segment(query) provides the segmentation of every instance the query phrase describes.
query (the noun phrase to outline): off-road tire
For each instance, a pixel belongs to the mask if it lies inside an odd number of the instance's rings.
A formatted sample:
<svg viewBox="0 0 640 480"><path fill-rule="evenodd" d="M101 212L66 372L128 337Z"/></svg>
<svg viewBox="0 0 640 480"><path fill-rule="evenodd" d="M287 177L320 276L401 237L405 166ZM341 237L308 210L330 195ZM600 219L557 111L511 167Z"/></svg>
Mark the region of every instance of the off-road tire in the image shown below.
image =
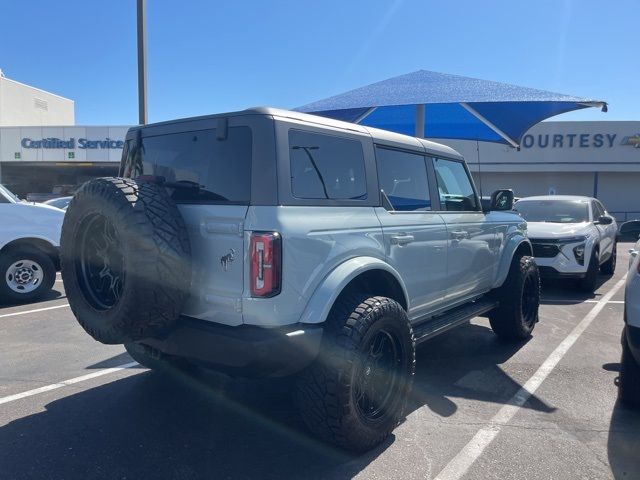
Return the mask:
<svg viewBox="0 0 640 480"><path fill-rule="evenodd" d="M70 306L80 325L96 340L109 344L129 343L160 334L171 327L178 317L188 296L191 277L190 247L185 224L175 204L163 186L120 178L98 178L85 183L74 196L68 207L62 229L61 248L62 276ZM119 282L109 281L117 286L118 296L114 292L112 306L100 304L86 272L93 263L84 260L83 251L91 251L91 242L100 242L107 237L117 237L117 242L111 253L121 258L112 270L117 273L108 278L120 278ZM98 221L110 226L110 235L95 235L84 242L92 223Z"/></svg>
<svg viewBox="0 0 640 480"><path fill-rule="evenodd" d="M51 290L55 282L56 272L55 266L51 257L39 249L25 245L7 250L0 255L0 302L5 303L18 303L29 302L38 299ZM41 283L32 291L25 293L20 293L13 290L9 287L6 277L7 271L14 263L21 260L31 260L37 264L42 269L43 277Z"/></svg>
<svg viewBox="0 0 640 480"><path fill-rule="evenodd" d="M339 299L334 306L327 321L321 352L317 360L299 376L295 390L295 399L304 421L311 431L326 441L346 449L358 452L367 451L384 441L403 418L403 413L412 384L415 367L415 342L412 329L404 309L394 300L384 297L370 297L364 294ZM388 404L380 418L374 421L364 415L356 397L361 373L367 375L368 356L361 349L373 349L373 345L368 345L380 336L393 335L398 348L393 357L397 369L386 369L388 378Z"/></svg>
<svg viewBox="0 0 640 480"><path fill-rule="evenodd" d="M617 259L617 242L614 242L612 253L608 260L601 265L600 270L603 274L608 275L614 275Z"/></svg>
<svg viewBox="0 0 640 480"><path fill-rule="evenodd" d="M538 310L540 299L540 274L532 256L520 256L513 259L507 278L501 287L495 290L492 295L499 302L499 306L489 313L490 324L495 334L501 339L513 341L526 339L530 336L538 320Z"/></svg>
<svg viewBox="0 0 640 480"><path fill-rule="evenodd" d="M625 335L623 332L622 341L621 370L618 382L619 390L619 397L622 402L629 407L640 408L640 366L632 354Z"/></svg>
<svg viewBox="0 0 640 480"><path fill-rule="evenodd" d="M589 293L593 293L597 287L598 275L600 270L598 256L598 251L594 248L592 251L587 270L585 277L578 281L578 287L583 291Z"/></svg>

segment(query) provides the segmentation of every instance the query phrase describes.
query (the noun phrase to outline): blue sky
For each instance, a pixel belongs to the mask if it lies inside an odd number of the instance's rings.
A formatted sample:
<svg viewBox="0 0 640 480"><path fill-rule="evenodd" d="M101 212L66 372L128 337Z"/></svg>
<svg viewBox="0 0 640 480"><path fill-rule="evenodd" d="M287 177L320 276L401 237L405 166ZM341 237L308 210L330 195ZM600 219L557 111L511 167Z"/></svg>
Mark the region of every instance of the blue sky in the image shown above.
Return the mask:
<svg viewBox="0 0 640 480"><path fill-rule="evenodd" d="M638 17L640 1L435 1L405 0L244 1L148 0L148 77L150 121L154 121L233 110L260 105L290 108L390 77L423 69L487 79L609 101L608 114L591 109L559 116L557 120L640 120L640 39ZM76 100L76 124L137 124L137 94L135 0L83 1L3 0L0 6L0 67L8 77Z"/></svg>

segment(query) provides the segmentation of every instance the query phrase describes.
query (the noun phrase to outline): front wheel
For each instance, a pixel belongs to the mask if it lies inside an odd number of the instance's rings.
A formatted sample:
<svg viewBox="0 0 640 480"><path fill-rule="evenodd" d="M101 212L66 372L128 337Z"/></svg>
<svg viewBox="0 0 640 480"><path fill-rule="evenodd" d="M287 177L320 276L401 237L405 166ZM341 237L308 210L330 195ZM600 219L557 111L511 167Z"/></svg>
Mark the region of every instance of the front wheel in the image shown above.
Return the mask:
<svg viewBox="0 0 640 480"><path fill-rule="evenodd" d="M311 431L325 440L347 449L360 452L368 450L381 443L400 422L412 383L415 366L415 343L412 330L404 309L394 300L384 297L368 297L364 294L337 301L327 321L327 329L321 352L315 363L300 375L296 388L296 400L304 421Z"/></svg>
<svg viewBox="0 0 640 480"><path fill-rule="evenodd" d="M49 256L43 252L34 248L23 247L19 249L11 250L0 255L0 273L2 277L0 284L0 300L5 302L18 303L35 300L51 290L55 281L56 270L53 262Z"/></svg>
<svg viewBox="0 0 640 480"><path fill-rule="evenodd" d="M613 275L615 271L616 264L617 258L617 243L614 243L611 255L607 261L603 263L600 269L604 274L609 275Z"/></svg>
<svg viewBox="0 0 640 480"><path fill-rule="evenodd" d="M595 249L593 249L586 274L584 278L580 280L578 284L580 289L588 293L592 293L596 290L599 270L600 270L599 263L598 251Z"/></svg>
<svg viewBox="0 0 640 480"><path fill-rule="evenodd" d="M533 330L538 320L538 312L540 300L540 277L538 269L533 258L529 256L523 256L514 258L507 278L502 286L494 292L494 296L499 303L498 307L489 314L489 318L492 329L497 336L506 340L520 340L528 338Z"/></svg>

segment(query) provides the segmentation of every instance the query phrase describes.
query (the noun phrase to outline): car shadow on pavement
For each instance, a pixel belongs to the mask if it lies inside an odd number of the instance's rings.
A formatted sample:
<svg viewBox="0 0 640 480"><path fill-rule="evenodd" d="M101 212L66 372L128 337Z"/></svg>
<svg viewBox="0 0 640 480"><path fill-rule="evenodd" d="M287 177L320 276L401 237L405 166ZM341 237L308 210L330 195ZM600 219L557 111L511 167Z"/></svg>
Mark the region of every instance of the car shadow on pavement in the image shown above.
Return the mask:
<svg viewBox="0 0 640 480"><path fill-rule="evenodd" d="M529 340L513 343L500 341L490 328L475 324L470 324L465 327L456 329L420 346L417 352L417 369L414 383L412 409L421 408L424 404L439 416L448 417L457 412L457 405L451 398L463 398L501 404L507 403L523 386L503 371L500 366L510 358L526 344ZM556 409L533 395L523 407L547 413L552 412Z"/></svg>
<svg viewBox="0 0 640 480"><path fill-rule="evenodd" d="M621 404L618 399L614 407L611 420L607 445L608 457L614 478L629 480L640 477L640 411L634 411L627 408Z"/></svg>
<svg viewBox="0 0 640 480"><path fill-rule="evenodd" d="M59 299L66 298L63 292L55 290L51 290L47 292L40 297L31 301L15 302L0 303L0 308L5 307L25 306L33 304L40 304L40 303Z"/></svg>
<svg viewBox="0 0 640 480"><path fill-rule="evenodd" d="M114 356L86 367L86 369L98 369L118 367L129 363L133 362L133 360L128 353L124 352ZM145 368L140 366L134 368Z"/></svg>
<svg viewBox="0 0 640 480"><path fill-rule="evenodd" d="M230 379L206 372L191 376L175 372L143 372L58 399L47 404L44 410L12 421L0 429L0 462L3 479L23 478L72 479L121 478L187 479L206 478L351 478L372 462L396 440L393 435L382 445L367 454L356 456L333 448L309 436L293 405L290 380L252 380ZM469 398L504 404L521 386L502 371L499 366L523 346L498 342L488 328L472 324L443 335L438 342L426 343L419 351L415 393L411 400L411 409L426 405L438 415L449 416L456 411L456 404L448 398ZM546 411L553 409L534 397L525 407ZM128 358L124 354L108 360L104 365L127 363Z"/></svg>
<svg viewBox="0 0 640 480"><path fill-rule="evenodd" d="M611 275L599 275L597 282L596 290L592 293L583 291L578 288L576 281L569 279L547 279L543 280L541 288L542 292L540 304L545 305L561 305L580 304L587 300L593 300L601 295L596 292L605 284L613 278Z"/></svg>
<svg viewBox="0 0 640 480"><path fill-rule="evenodd" d="M308 436L293 407L288 381L258 381L206 379L167 373L143 372L47 403L44 411L12 421L0 429L0 462L2 479L38 478L57 479L140 479L261 478L351 478L391 443L393 439L365 456L355 457L334 449Z"/></svg>

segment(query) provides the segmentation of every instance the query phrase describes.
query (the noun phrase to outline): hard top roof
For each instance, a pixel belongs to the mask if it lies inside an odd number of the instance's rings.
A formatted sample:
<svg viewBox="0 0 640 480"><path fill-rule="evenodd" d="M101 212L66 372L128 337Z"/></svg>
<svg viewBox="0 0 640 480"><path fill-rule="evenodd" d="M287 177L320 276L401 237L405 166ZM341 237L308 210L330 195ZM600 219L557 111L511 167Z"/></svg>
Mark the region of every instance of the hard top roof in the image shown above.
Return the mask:
<svg viewBox="0 0 640 480"><path fill-rule="evenodd" d="M312 124L353 131L370 135L376 143L402 145L407 148L418 149L424 148L429 153L462 159L460 154L448 146L430 141L375 128L304 113L268 107L253 107L245 110L179 119L131 127L130 131L159 126L201 120L214 119L234 116L255 115L266 115L278 119L289 119Z"/></svg>

